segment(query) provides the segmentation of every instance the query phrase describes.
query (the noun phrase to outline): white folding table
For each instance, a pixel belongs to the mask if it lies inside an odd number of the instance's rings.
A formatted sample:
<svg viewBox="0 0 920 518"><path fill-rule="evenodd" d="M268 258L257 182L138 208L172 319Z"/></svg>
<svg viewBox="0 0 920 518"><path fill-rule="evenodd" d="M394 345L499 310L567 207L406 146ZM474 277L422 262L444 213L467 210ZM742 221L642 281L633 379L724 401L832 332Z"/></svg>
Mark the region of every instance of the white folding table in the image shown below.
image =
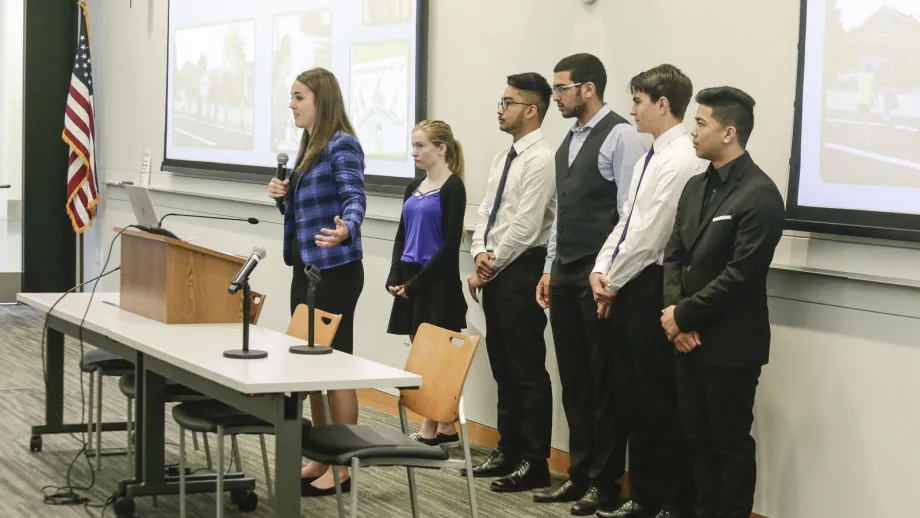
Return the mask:
<svg viewBox="0 0 920 518"><path fill-rule="evenodd" d="M82 338L83 342L112 352L134 363L136 376L136 436L137 451L134 478L122 481L115 493L117 515L132 516L135 497L174 494L179 492L177 477L164 476L164 383L167 378L272 423L276 429L275 506L277 517L301 516L300 485L303 393L368 388L416 388L422 384L421 376L336 351L327 355L297 355L287 351L291 345L305 345L303 340L257 326L250 326L250 348L268 351L267 359L245 360L224 358L223 351L242 347L241 324L186 325L168 325L119 309L117 293L96 293L81 329L80 325L91 296L88 292L66 295L50 314L46 352L46 424L33 427L33 434L86 430L83 424L63 425L63 335ZM60 293L21 293L17 298L21 303L45 312L59 299ZM213 492L217 488L212 476L188 478L187 492ZM224 490L254 489L254 481L236 473L224 483Z"/></svg>

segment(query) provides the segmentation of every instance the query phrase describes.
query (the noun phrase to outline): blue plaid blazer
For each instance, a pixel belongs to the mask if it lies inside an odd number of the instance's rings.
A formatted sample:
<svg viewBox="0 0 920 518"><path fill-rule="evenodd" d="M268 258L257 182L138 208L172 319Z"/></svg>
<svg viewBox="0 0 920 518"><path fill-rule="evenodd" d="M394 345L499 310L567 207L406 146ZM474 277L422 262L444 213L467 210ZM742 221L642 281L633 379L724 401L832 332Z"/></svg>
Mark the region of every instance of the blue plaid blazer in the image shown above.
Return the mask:
<svg viewBox="0 0 920 518"><path fill-rule="evenodd" d="M287 265L294 266L292 239L296 239L304 264L312 264L323 270L343 265L363 258L361 236L361 226L366 210L366 197L364 187L365 162L362 147L356 138L340 130L335 134L324 152L310 170L300 175L282 209L284 216L284 260ZM315 238L322 228L335 229L334 216L340 216L349 230L349 238L335 248L321 248L315 245Z"/></svg>

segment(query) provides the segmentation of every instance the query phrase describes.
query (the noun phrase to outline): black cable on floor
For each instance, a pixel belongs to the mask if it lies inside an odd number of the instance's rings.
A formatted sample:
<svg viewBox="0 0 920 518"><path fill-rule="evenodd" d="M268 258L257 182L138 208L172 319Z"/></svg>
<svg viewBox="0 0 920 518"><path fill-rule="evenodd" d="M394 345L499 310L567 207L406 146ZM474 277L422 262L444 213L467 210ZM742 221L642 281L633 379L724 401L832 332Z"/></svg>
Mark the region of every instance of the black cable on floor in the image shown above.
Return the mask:
<svg viewBox="0 0 920 518"><path fill-rule="evenodd" d="M65 486L58 487L52 486L46 486L42 489L43 495L43 502L48 505L89 505L89 498L79 494L75 491L89 491L94 487L96 480L95 471L87 453L87 442L86 431L82 430L79 440L73 433L68 434L74 439L82 443L82 447L72 460L67 470ZM120 265L109 272L105 272L114 250L114 244L124 231L130 228L142 229L135 225L128 225L119 231L112 239L106 259L101 269L104 273L65 292L52 306L46 314L41 343L41 349L43 377L47 388L48 379L45 358L46 337L50 316L54 309L67 295L88 284L104 277L121 269ZM90 484L85 487L74 487L71 481L71 477L74 465L81 456L85 458L90 471ZM80 362L84 356L85 348L83 340L83 332L85 321L92 303L99 282L95 282L90 297L78 328L78 337L80 344ZM86 403L82 372L80 376L81 408L80 416L86 416ZM97 445L96 455L101 455L101 448ZM53 493L45 493L49 489L54 489ZM107 504L102 504L103 513ZM59 421L65 421L62 414Z"/></svg>

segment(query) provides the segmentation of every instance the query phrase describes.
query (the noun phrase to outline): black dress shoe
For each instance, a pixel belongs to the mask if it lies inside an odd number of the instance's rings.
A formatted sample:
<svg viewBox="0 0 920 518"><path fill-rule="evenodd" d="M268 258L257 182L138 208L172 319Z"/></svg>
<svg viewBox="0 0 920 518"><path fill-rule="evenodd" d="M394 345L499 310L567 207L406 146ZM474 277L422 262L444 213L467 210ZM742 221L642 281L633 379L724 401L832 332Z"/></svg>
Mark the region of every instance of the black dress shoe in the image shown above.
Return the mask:
<svg viewBox="0 0 920 518"><path fill-rule="evenodd" d="M301 478L301 493L302 497L315 497L332 496L336 494L335 486L334 485L329 488L323 489L318 488L308 481L309 479ZM341 482L342 493L350 493L350 477Z"/></svg>
<svg viewBox="0 0 920 518"><path fill-rule="evenodd" d="M518 492L546 487L550 487L550 474L548 468L545 463L541 466L533 466L528 460L522 460L514 471L508 476L496 479L491 483L490 488L493 492Z"/></svg>
<svg viewBox="0 0 920 518"><path fill-rule="evenodd" d="M414 433L410 435L410 438L414 440L430 446L439 446L444 448L457 446L461 444L459 434L456 433L452 434L444 434L440 432L436 432L436 436L433 438L423 438L420 433Z"/></svg>
<svg viewBox="0 0 920 518"><path fill-rule="evenodd" d="M638 502L631 500L626 502L616 510L612 511L603 510L599 510L594 514L598 518L652 518L655 516L654 512L645 509Z"/></svg>
<svg viewBox="0 0 920 518"><path fill-rule="evenodd" d="M511 474L517 466L516 462L503 454L501 451L495 449L486 461L472 468L473 477L499 477ZM466 468L459 470L462 476L466 477Z"/></svg>
<svg viewBox="0 0 920 518"><path fill-rule="evenodd" d="M657 514L654 518L684 518L692 515L686 515L669 511L663 510Z"/></svg>
<svg viewBox="0 0 920 518"><path fill-rule="evenodd" d="M578 516L587 516L595 514L601 506L604 501L601 496L597 487L592 486L584 495L581 499L574 503L571 508L571 514Z"/></svg>
<svg viewBox="0 0 920 518"><path fill-rule="evenodd" d="M548 503L573 502L578 500L586 494L585 487L575 483L570 479L565 482L560 486L552 490L533 493L533 501L537 503Z"/></svg>

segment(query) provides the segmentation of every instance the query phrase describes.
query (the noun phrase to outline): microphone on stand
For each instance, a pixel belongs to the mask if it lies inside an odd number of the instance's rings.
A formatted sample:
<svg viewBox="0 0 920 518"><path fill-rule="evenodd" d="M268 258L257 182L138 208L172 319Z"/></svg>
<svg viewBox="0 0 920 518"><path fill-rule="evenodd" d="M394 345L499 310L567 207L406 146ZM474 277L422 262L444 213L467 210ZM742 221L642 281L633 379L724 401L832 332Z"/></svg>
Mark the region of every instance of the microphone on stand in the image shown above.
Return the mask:
<svg viewBox="0 0 920 518"><path fill-rule="evenodd" d="M156 226L136 225L136 227L143 231L156 235L160 235L174 239L179 240L178 236L166 229L162 227L162 221L170 216L177 216L193 218L221 220L236 221L247 222L254 225L259 223L259 220L255 218L244 218L213 216L176 213L170 213L165 215L161 218Z"/></svg>
<svg viewBox="0 0 920 518"><path fill-rule="evenodd" d="M290 346L289 351L296 354L313 355L331 354L333 351L331 344L323 344L329 347L315 347L314 335L315 323L315 295L316 287L322 280L321 270L312 264L307 264L304 269L307 280L307 293L308 315L309 326L308 331L308 345L304 346Z"/></svg>
<svg viewBox="0 0 920 518"><path fill-rule="evenodd" d="M174 216L203 219L205 219L235 221L246 222L253 225L259 224L259 219L251 217L245 218L201 215L177 213L168 213L161 218L158 223L158 227L162 227L162 223L167 217Z"/></svg>
<svg viewBox="0 0 920 518"><path fill-rule="evenodd" d="M260 350L249 350L249 333L251 298L251 293L248 279L252 272L258 264L266 255L265 249L254 247L252 254L231 282L228 291L231 295L236 293L242 288L243 292L242 297L243 321L243 344L242 349L230 350L224 351L223 356L234 359L258 359L267 357L267 352Z"/></svg>
<svg viewBox="0 0 920 518"><path fill-rule="evenodd" d="M280 181L284 181L286 176L286 165L289 159L288 155L285 153L279 153L276 158L277 158L277 163L276 178ZM283 198L276 200L276 206L280 209L282 208L284 203Z"/></svg>
<svg viewBox="0 0 920 518"><path fill-rule="evenodd" d="M249 258L231 282L228 288L228 292L232 295L238 292L243 285L248 283L248 278L260 261L266 257L266 253L264 249L258 247L254 247Z"/></svg>

